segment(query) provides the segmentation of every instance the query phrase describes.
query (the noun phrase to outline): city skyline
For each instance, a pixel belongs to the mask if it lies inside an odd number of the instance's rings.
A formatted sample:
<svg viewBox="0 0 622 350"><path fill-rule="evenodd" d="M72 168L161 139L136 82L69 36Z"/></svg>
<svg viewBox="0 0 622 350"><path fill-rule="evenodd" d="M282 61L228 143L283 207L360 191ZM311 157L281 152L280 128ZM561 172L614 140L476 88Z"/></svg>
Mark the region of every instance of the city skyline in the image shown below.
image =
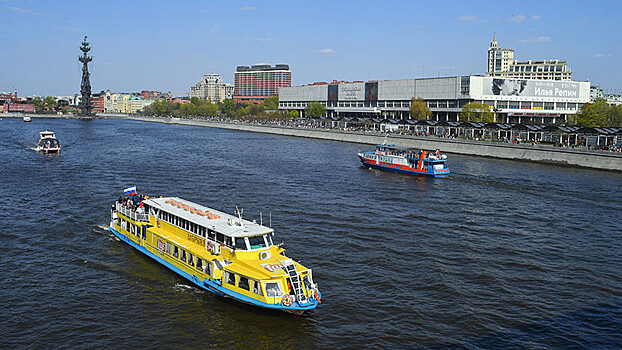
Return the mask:
<svg viewBox="0 0 622 350"><path fill-rule="evenodd" d="M380 8L373 2L318 2L302 4L283 2L238 1L218 4L193 1L184 4L156 1L85 3L70 1L61 4L36 1L5 0L0 2L3 43L0 58L1 76L0 91L18 90L19 95L72 95L80 91L79 45L85 34L92 45L91 83L94 92L109 89L113 91L187 91L206 73L219 73L225 83L233 83L236 66L259 63L288 64L292 72L292 85L296 86L320 81L345 80L388 80L486 73L487 49L494 32L501 47L514 49L516 60L566 59L576 81L589 81L606 89L622 89L622 73L615 66L622 54L622 48L615 36L622 27L617 21L622 5L612 1L601 1L598 5L545 3L530 1L519 4L485 2L464 8L461 2L451 1L440 4L421 4L405 2L384 2Z"/></svg>

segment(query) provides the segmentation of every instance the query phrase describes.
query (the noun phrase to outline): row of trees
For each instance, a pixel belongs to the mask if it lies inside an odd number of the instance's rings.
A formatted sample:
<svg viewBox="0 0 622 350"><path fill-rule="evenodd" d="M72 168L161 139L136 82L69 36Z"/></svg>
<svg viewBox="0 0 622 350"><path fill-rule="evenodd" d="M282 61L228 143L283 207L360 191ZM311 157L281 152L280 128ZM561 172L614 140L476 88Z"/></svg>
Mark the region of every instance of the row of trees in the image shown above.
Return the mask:
<svg viewBox="0 0 622 350"><path fill-rule="evenodd" d="M143 114L161 116L190 117L211 117L222 116L230 118L261 118L284 119L295 118L299 116L298 112L294 110L284 113L278 111L279 100L277 96L267 98L262 104L244 103L237 103L230 99L226 99L222 102L215 103L194 97L190 99L190 103L184 104L162 100L158 100L143 109ZM622 127L622 105L610 106L605 100L601 99L591 103L583 104L580 112L569 122L573 124L591 127ZM461 121L490 123L495 121L495 115L490 105L474 102L469 102L462 109L460 116ZM410 114L413 119L420 120L429 119L433 114L423 99L413 97L411 103ZM55 111L57 103L54 97L48 96L44 98L36 97L32 100L36 112ZM317 101L306 104L305 113L306 117L318 118L326 115L326 107Z"/></svg>
<svg viewBox="0 0 622 350"><path fill-rule="evenodd" d="M157 100L150 105L143 108L142 113L146 115L182 117L223 117L240 119L243 118L253 118L286 119L298 117L298 112L294 110L284 113L278 111L278 97L274 96L266 99L263 103L259 104L247 103L238 103L230 99L226 99L221 102L215 103L195 97L190 98L190 103L184 104L162 100Z"/></svg>
<svg viewBox="0 0 622 350"><path fill-rule="evenodd" d="M592 103L588 103L583 105L580 112L576 117L575 123L579 125L590 127L622 127L622 105L610 106L604 99L600 99Z"/></svg>
<svg viewBox="0 0 622 350"><path fill-rule="evenodd" d="M588 103L583 105L580 112L568 122L572 124L591 127L622 127L622 105L614 106L609 105L604 99L600 99L592 103ZM491 106L476 102L468 102L462 109L460 116L461 121L490 123L495 121L495 115ZM424 100L422 99L413 98L412 100L410 113L414 120L428 119L432 114Z"/></svg>
<svg viewBox="0 0 622 350"><path fill-rule="evenodd" d="M475 102L468 102L462 109L459 120L471 122L493 122L495 118L491 106ZM413 97L411 102L410 113L414 120L428 120L432 115L432 113L425 101L421 98L415 98Z"/></svg>
<svg viewBox="0 0 622 350"><path fill-rule="evenodd" d="M48 96L43 99L42 98L37 96L33 98L33 105L35 109L36 112L39 113L46 111L52 111L56 109L57 105L56 99L52 96Z"/></svg>

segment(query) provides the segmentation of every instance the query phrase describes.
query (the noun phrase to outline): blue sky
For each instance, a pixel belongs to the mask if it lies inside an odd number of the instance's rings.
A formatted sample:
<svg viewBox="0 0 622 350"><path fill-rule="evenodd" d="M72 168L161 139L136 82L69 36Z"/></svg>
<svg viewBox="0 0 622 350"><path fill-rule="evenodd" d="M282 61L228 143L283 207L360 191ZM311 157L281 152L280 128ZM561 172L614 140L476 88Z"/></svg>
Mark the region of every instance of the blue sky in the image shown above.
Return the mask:
<svg viewBox="0 0 622 350"><path fill-rule="evenodd" d="M19 96L75 94L79 91L80 78L79 45L84 35L88 35L93 57L91 82L94 92L108 89L121 92L146 90L186 91L206 73L219 73L225 82L232 83L236 66L258 63L285 63L291 65L293 86L332 80L381 80L485 73L487 48L495 31L500 46L515 49L515 59L566 59L573 72L573 80L587 80L604 88L622 90L622 39L622 1L491 1L472 4L462 1L264 1L64 1L0 0L0 90L18 89Z"/></svg>

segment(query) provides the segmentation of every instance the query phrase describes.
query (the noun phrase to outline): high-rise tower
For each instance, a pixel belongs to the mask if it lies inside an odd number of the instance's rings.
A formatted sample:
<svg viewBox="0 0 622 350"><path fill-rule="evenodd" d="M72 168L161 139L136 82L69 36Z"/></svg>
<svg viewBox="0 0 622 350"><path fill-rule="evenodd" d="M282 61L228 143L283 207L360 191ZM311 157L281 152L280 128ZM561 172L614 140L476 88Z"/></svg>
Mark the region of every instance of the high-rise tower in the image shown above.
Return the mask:
<svg viewBox="0 0 622 350"><path fill-rule="evenodd" d="M82 69L81 94L82 98L79 104L80 111L80 115L88 116L92 116L91 95L91 88L88 69L88 63L92 61L92 57L86 54L92 49L89 46L89 42L87 42L87 36L85 36L80 49L83 53L83 55L79 56L79 60L82 64Z"/></svg>
<svg viewBox="0 0 622 350"><path fill-rule="evenodd" d="M514 59L514 51L511 49L506 49L500 48L498 42L496 41L495 34L493 34L493 39L488 49L488 64L487 75L492 76L502 76L504 73L509 71L509 66L513 63Z"/></svg>

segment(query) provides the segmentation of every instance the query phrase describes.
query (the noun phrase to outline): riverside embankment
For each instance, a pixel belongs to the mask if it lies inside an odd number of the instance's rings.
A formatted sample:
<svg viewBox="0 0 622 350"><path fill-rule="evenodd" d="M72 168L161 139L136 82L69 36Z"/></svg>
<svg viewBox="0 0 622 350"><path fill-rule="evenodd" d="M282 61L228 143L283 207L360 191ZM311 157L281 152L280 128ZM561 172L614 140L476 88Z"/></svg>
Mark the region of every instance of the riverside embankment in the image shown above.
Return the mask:
<svg viewBox="0 0 622 350"><path fill-rule="evenodd" d="M513 144L432 137L422 137L403 135L391 135L388 142L399 147L407 147L427 149L440 149L444 152L466 155L538 162L591 168L605 170L622 171L622 153L582 149L562 148L545 145ZM385 134L350 131L291 127L287 126L271 126L237 122L226 122L186 119L176 119L136 116L132 116L128 119L144 121L207 127L299 137L329 140L374 145L383 143Z"/></svg>

